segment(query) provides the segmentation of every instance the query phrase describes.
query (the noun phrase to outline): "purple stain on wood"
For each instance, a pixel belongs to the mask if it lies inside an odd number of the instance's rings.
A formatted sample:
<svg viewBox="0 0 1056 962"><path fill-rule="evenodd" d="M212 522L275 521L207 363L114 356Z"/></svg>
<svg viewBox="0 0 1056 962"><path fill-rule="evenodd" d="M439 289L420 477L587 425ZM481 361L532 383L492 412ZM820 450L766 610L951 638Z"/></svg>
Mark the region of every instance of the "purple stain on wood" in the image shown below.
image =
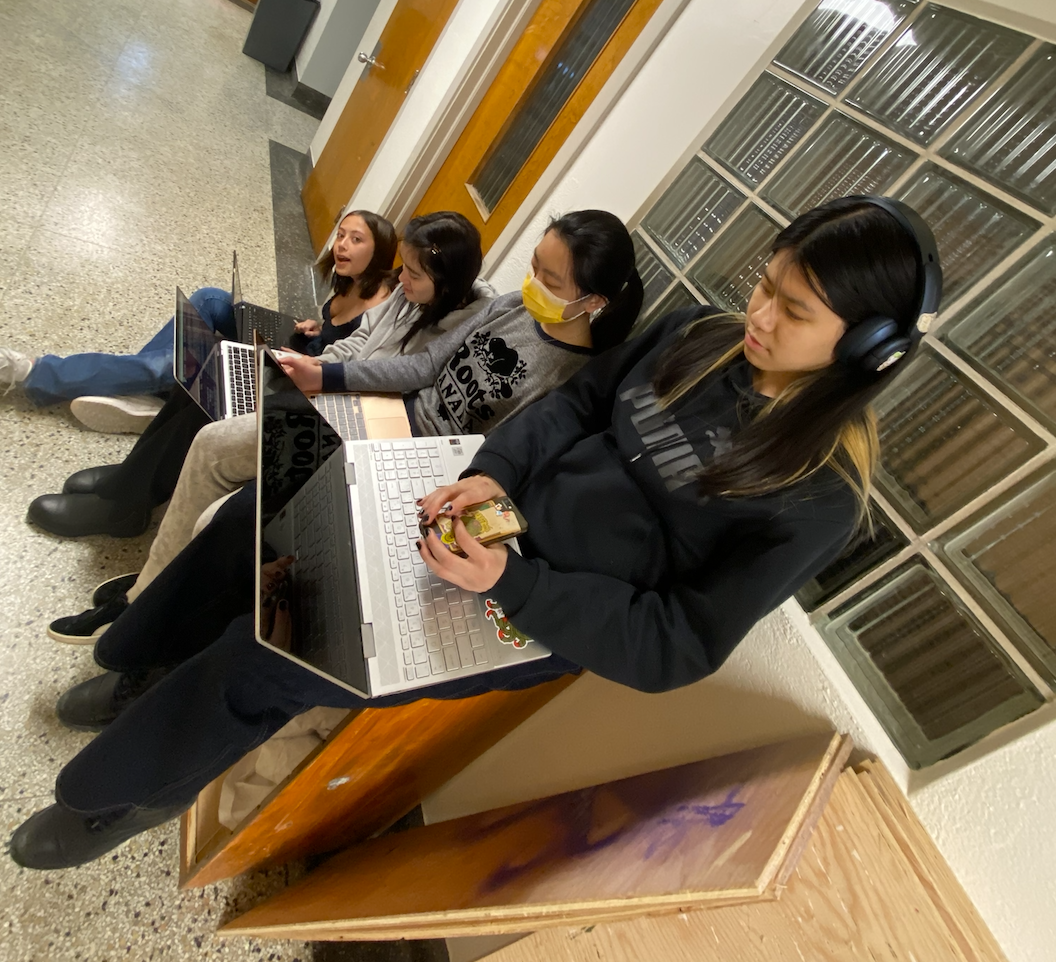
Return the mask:
<svg viewBox="0 0 1056 962"><path fill-rule="evenodd" d="M599 793L607 790L606 785L583 790L565 812L567 820L534 854L516 862L499 866L481 882L479 890L482 894L494 892L545 865L599 851L631 835L643 835L651 839L642 859L650 859L662 850L666 853L682 843L689 832L704 823L713 828L722 827L742 810L746 803L734 800L743 787L739 785L731 789L720 804L683 803L657 817L645 816L618 821L606 828L605 819L598 816ZM475 835L492 834L529 819L549 808L547 800L526 805L515 812L507 813L485 827L479 827Z"/></svg>

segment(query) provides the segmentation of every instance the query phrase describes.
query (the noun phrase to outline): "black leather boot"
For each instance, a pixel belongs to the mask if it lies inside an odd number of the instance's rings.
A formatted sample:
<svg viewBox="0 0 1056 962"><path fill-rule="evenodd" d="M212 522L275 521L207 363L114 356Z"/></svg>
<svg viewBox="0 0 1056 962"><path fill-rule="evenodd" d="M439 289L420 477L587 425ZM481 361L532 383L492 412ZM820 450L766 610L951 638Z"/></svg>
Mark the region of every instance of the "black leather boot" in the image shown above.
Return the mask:
<svg viewBox="0 0 1056 962"><path fill-rule="evenodd" d="M59 802L32 815L12 835L9 844L9 854L18 865L26 868L52 870L73 867L95 860L135 835L162 824L186 810L187 804L164 809L133 808L125 814L81 815Z"/></svg>
<svg viewBox="0 0 1056 962"><path fill-rule="evenodd" d="M104 465L81 470L74 473L67 478L63 485L62 494L94 494L99 484L109 477L118 469L121 465Z"/></svg>
<svg viewBox="0 0 1056 962"><path fill-rule="evenodd" d="M94 494L50 494L41 496L31 501L26 518L45 530L58 535L68 537L102 534L118 537L136 537L148 529L151 518L150 506L137 504L128 505L104 499Z"/></svg>
<svg viewBox="0 0 1056 962"><path fill-rule="evenodd" d="M121 673L110 671L74 686L61 695L56 704L56 714L59 721L66 727L76 731L89 732L99 732L118 717L127 707L168 673L168 669L159 668L134 672Z"/></svg>

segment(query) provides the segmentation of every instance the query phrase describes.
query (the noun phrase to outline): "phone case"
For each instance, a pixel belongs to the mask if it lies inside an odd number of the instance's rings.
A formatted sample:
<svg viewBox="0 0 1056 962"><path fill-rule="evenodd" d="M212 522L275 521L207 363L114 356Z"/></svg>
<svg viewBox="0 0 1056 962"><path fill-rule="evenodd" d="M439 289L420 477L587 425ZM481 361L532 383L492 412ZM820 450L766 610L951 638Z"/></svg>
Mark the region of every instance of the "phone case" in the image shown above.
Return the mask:
<svg viewBox="0 0 1056 962"><path fill-rule="evenodd" d="M476 541L484 545L500 542L524 533L527 529L527 522L508 496L469 506L462 511L461 518L467 529ZM460 555L465 554L454 538L452 519L443 514L430 526L422 526L422 534L428 534L429 527L438 530L441 542L453 552Z"/></svg>

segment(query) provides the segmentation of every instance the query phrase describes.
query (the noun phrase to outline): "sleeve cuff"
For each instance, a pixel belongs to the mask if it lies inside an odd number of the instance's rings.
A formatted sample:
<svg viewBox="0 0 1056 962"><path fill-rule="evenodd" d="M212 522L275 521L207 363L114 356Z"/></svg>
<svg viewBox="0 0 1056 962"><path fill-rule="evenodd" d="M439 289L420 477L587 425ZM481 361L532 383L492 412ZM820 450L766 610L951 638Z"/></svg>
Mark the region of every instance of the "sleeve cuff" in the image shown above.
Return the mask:
<svg viewBox="0 0 1056 962"><path fill-rule="evenodd" d="M536 563L525 559L514 550L508 549L505 570L491 590L484 593L494 599L502 608L506 616L512 620L525 604L536 583L539 573Z"/></svg>
<svg viewBox="0 0 1056 962"><path fill-rule="evenodd" d="M470 466L460 475L460 479L474 475L483 474L488 476L497 482L508 495L514 496L517 485L517 480L513 468L504 458L491 454L485 450L481 450L474 457Z"/></svg>
<svg viewBox="0 0 1056 962"><path fill-rule="evenodd" d="M321 365L322 375L322 391L325 393L340 393L345 392L344 365L340 363L324 363Z"/></svg>

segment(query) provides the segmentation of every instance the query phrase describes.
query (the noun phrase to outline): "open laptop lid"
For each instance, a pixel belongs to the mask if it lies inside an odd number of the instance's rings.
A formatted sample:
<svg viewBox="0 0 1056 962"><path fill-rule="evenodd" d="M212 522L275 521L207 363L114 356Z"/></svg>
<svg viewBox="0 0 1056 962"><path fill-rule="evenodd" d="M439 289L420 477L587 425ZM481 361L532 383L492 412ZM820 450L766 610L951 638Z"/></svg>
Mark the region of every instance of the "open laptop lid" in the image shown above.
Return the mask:
<svg viewBox="0 0 1056 962"><path fill-rule="evenodd" d="M207 325L181 289L177 287L177 299L174 323L174 337L173 370L175 379L200 406L213 421L220 420L223 415L223 386L221 382L218 344L223 340L222 336Z"/></svg>
<svg viewBox="0 0 1056 962"><path fill-rule="evenodd" d="M255 625L257 639L309 669L365 696L368 690L367 671L361 643L359 608L342 440L286 374L268 348L258 349L257 383L258 471L256 540L257 551ZM298 531L301 516L292 503L308 482L324 487L316 494L333 499L333 521L328 532L333 538L333 559L320 570L316 560L298 557L286 570L281 598L286 602L286 613L277 620L274 605L266 606L261 588L273 573L277 558L293 553L306 532ZM308 624L310 611L328 616L321 634L319 624Z"/></svg>
<svg viewBox="0 0 1056 962"><path fill-rule="evenodd" d="M232 282L232 305L236 306L243 303L243 299L241 283L237 257L237 251L233 251Z"/></svg>

